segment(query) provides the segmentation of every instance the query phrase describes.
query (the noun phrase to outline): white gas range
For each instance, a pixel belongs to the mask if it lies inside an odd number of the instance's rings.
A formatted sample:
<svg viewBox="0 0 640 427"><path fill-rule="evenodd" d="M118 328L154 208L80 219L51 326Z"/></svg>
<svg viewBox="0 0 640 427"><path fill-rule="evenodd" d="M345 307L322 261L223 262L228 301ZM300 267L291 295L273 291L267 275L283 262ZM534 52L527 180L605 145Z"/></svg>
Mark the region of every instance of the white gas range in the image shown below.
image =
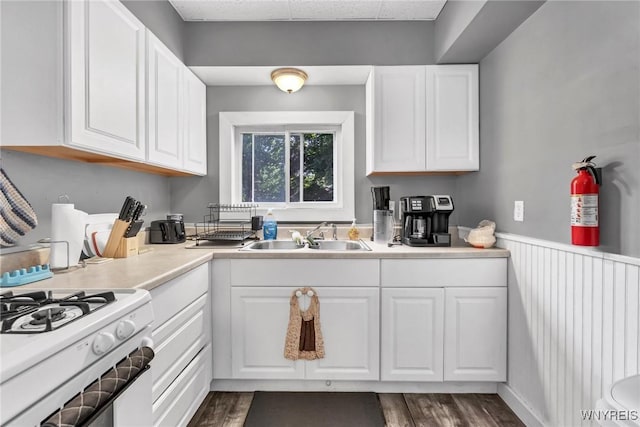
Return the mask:
<svg viewBox="0 0 640 427"><path fill-rule="evenodd" d="M154 321L149 292L143 290L121 289L108 291L87 291L61 290L52 291L26 290L0 291L0 426L66 425L72 419L71 425L89 425L93 422L109 425L151 425L151 375L147 372L148 362L153 356L150 325Z"/></svg>

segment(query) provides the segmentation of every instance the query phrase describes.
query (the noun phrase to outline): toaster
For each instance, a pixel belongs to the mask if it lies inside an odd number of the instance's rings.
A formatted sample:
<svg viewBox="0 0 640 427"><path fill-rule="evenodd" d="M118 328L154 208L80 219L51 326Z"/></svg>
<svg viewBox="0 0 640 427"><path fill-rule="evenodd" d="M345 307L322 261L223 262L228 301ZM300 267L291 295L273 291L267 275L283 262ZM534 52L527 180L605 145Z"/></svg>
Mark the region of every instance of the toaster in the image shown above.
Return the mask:
<svg viewBox="0 0 640 427"><path fill-rule="evenodd" d="M167 220L157 220L151 222L149 234L149 242L153 244L167 244L184 243L186 240L186 236L184 222L179 220L165 219Z"/></svg>

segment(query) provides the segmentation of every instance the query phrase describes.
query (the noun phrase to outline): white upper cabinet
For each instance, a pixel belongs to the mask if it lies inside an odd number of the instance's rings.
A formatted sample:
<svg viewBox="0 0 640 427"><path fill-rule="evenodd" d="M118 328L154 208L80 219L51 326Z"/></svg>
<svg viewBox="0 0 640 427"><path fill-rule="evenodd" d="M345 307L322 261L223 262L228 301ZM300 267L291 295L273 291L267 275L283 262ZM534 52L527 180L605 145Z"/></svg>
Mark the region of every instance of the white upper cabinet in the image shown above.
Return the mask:
<svg viewBox="0 0 640 427"><path fill-rule="evenodd" d="M183 165L185 170L200 175L206 175L207 171L207 152L206 129L206 85L194 74L189 69L185 68L184 73L184 103L185 115Z"/></svg>
<svg viewBox="0 0 640 427"><path fill-rule="evenodd" d="M427 122L426 126L427 138L427 171L474 171L479 169L479 110L478 65L447 65L445 66L429 66L426 71L427 85Z"/></svg>
<svg viewBox="0 0 640 427"><path fill-rule="evenodd" d="M466 65L400 66L374 67L368 80L366 89L367 107L367 174L449 172L473 171L479 169L479 114L478 65Z"/></svg>
<svg viewBox="0 0 640 427"><path fill-rule="evenodd" d="M184 119L183 114L182 91L183 73L184 65L157 37L147 30L147 122L148 128L147 159L149 163L182 170L183 146L183 125Z"/></svg>
<svg viewBox="0 0 640 427"><path fill-rule="evenodd" d="M93 1L72 1L67 3L67 50L68 72L66 76L69 90L67 108L70 119L67 123L68 144L101 153L114 154L133 159L143 160L145 155L145 77L144 73L145 43L145 26L119 2L97 0Z"/></svg>
<svg viewBox="0 0 640 427"><path fill-rule="evenodd" d="M367 175L376 172L424 171L426 167L425 158L425 122L426 118L425 99L425 66L390 66L388 67L374 67L372 75L367 83L370 103L367 118L372 120L368 127L369 132L367 143Z"/></svg>

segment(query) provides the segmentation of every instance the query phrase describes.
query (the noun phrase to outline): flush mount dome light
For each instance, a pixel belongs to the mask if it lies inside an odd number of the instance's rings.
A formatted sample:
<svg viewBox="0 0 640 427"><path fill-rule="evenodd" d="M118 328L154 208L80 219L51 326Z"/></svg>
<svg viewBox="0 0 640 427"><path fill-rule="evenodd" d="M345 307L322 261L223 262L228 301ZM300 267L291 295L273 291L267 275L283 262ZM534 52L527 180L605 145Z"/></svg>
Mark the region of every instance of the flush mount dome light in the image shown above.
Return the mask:
<svg viewBox="0 0 640 427"><path fill-rule="evenodd" d="M308 76L304 71L294 68L281 68L274 70L271 74L271 78L278 88L287 93L292 93L297 91L302 88Z"/></svg>

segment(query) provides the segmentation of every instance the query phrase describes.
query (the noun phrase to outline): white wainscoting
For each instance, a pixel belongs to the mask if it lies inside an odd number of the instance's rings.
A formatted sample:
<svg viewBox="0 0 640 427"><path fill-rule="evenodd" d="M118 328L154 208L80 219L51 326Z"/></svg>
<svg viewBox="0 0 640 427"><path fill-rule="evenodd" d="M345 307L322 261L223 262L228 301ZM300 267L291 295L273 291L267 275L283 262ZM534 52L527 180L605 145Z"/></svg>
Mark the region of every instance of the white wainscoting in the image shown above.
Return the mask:
<svg viewBox="0 0 640 427"><path fill-rule="evenodd" d="M596 422L582 421L581 410L594 409L595 403L614 381L640 372L640 273L640 259L608 254L588 249L498 232L497 246L511 250L508 280L508 383L498 388L499 392L528 425L563 426L596 426Z"/></svg>

